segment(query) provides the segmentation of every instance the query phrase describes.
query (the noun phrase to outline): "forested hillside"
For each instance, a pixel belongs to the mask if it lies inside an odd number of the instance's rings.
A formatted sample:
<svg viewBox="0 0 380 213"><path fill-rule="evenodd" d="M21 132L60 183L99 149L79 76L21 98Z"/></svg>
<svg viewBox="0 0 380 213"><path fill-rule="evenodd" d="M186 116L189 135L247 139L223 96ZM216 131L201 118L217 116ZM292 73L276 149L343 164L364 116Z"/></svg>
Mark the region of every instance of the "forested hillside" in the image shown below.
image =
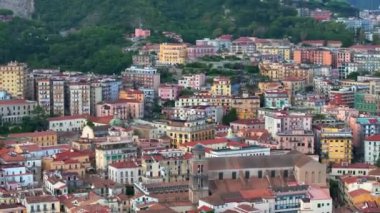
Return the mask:
<svg viewBox="0 0 380 213"><path fill-rule="evenodd" d="M318 23L311 19L296 17L296 11L291 7L280 5L277 0L174 0L56 0L35 0L35 6L36 10L32 21L16 19L9 23L0 23L0 63L15 59L28 62L32 67L60 67L64 69L87 71L102 73L114 73L119 71L130 64L131 59L130 55L121 53L121 47L128 45L122 36L126 33L131 33L133 28L141 25L154 31L157 35L162 31L173 31L182 35L185 41L192 42L196 39L204 37L214 37L225 33L229 33L235 36L251 36L281 38L289 38L295 42L306 39L328 39L341 40L346 46L352 43L352 33L345 30L342 25L335 23Z"/></svg>

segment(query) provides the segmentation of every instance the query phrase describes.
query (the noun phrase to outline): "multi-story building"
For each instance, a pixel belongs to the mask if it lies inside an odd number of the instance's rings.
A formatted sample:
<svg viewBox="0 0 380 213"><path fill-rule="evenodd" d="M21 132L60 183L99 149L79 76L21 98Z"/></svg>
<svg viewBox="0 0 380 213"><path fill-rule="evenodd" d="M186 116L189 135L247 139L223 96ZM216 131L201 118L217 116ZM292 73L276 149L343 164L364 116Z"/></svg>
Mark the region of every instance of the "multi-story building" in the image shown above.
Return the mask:
<svg viewBox="0 0 380 213"><path fill-rule="evenodd" d="M354 108L358 110L359 112L363 113L367 113L373 115L378 114L380 111L380 97L377 95L373 94L359 93L355 93L354 96Z"/></svg>
<svg viewBox="0 0 380 213"><path fill-rule="evenodd" d="M9 134L8 137L19 141L23 141L22 140L30 142L37 144L42 147L54 146L57 145L58 141L58 139L57 132L53 131L42 131L40 132L33 132L23 133Z"/></svg>
<svg viewBox="0 0 380 213"><path fill-rule="evenodd" d="M380 135L378 134L370 136L369 136L365 138L364 143L364 160L365 162L370 164L373 165L380 159Z"/></svg>
<svg viewBox="0 0 380 213"><path fill-rule="evenodd" d="M303 49L298 49L294 51L293 55L294 55L293 59L296 64L310 64L325 65L330 66L333 64L332 61L332 55L331 51L326 49L310 48L301 48Z"/></svg>
<svg viewBox="0 0 380 213"><path fill-rule="evenodd" d="M290 102L288 94L288 92L283 90L266 90L264 94L264 106L268 108L275 108L280 109L287 106L290 106Z"/></svg>
<svg viewBox="0 0 380 213"><path fill-rule="evenodd" d="M4 90L8 93L13 97L19 99L24 99L26 98L27 86L27 78L28 68L26 64L22 63L15 62L11 62L6 65L1 65L0 68L0 90Z"/></svg>
<svg viewBox="0 0 380 213"><path fill-rule="evenodd" d="M187 48L186 44L162 43L164 44L160 44L159 59L158 63L165 64L183 64L186 62L187 54Z"/></svg>
<svg viewBox="0 0 380 213"><path fill-rule="evenodd" d="M52 130L58 132L79 132L86 125L88 116L86 115L76 115L72 116L68 116L54 117L48 119L49 125L49 130Z"/></svg>
<svg viewBox="0 0 380 213"><path fill-rule="evenodd" d="M4 165L0 166L1 170L0 173L0 177L1 187L3 187L9 190L17 190L21 189L21 187L33 186L34 185L33 174L26 167L26 166L14 164L10 164L8 165ZM9 155L16 154L11 152Z"/></svg>
<svg viewBox="0 0 380 213"><path fill-rule="evenodd" d="M277 55L281 56L282 59L286 61L290 61L292 58L292 48L289 46L264 46L259 49L257 49L258 51L259 52L263 54Z"/></svg>
<svg viewBox="0 0 380 213"><path fill-rule="evenodd" d="M157 69L152 68L148 67L144 68L140 68L132 66L132 67L128 68L122 73L123 77L124 83L129 84L135 86L142 86L148 88L154 88L156 92L157 91L160 84L160 75L157 71Z"/></svg>
<svg viewBox="0 0 380 213"><path fill-rule="evenodd" d="M210 91L210 94L216 96L231 96L232 93L231 88L231 82L230 78L226 77L217 77L213 79L213 84Z"/></svg>
<svg viewBox="0 0 380 213"><path fill-rule="evenodd" d="M123 120L139 118L143 118L144 116L144 101L134 100L130 99L132 100L119 100L111 102L105 102L97 104L97 107L96 114L98 117L109 116L115 115L118 118Z"/></svg>
<svg viewBox="0 0 380 213"><path fill-rule="evenodd" d="M232 42L231 48L230 52L233 54L240 54L250 56L254 54L256 50L256 46L252 39L247 37L240 37Z"/></svg>
<svg viewBox="0 0 380 213"><path fill-rule="evenodd" d="M355 53L354 52L352 61L358 64L359 69L363 71L372 73L376 72L380 70L380 53L376 52L362 52L360 53Z"/></svg>
<svg viewBox="0 0 380 213"><path fill-rule="evenodd" d="M210 56L215 55L217 51L216 47L207 45L194 45L196 46L191 46L187 47L187 56L189 60L194 60L198 58L200 58L206 56Z"/></svg>
<svg viewBox="0 0 380 213"><path fill-rule="evenodd" d="M278 63L262 62L259 64L260 74L268 77L272 80L276 81L277 80L283 80L290 77L295 78L300 78L305 79L306 86L307 85L311 85L313 83L314 75L314 68L311 67L307 65L302 65L286 64Z"/></svg>
<svg viewBox="0 0 380 213"><path fill-rule="evenodd" d="M363 176L367 175L372 171L376 169L376 166L371 165L367 163L355 163L351 164L347 163L341 163L339 164L333 164L331 168L330 176L335 178L348 175L355 176Z"/></svg>
<svg viewBox="0 0 380 213"><path fill-rule="evenodd" d="M141 166L135 161L122 161L120 162L116 162L109 165L108 166L108 175L109 179L117 183L124 184L132 184L140 181L139 179L141 176Z"/></svg>
<svg viewBox="0 0 380 213"><path fill-rule="evenodd" d="M186 75L182 77L183 78L178 81L178 85L183 87L184 88L190 88L194 89L199 90L205 85L206 78L205 74L201 73L201 74L190 75Z"/></svg>
<svg viewBox="0 0 380 213"><path fill-rule="evenodd" d="M79 83L71 83L67 85L67 93L66 97L67 99L66 103L68 104L67 108L69 111L68 115L75 115L90 114L91 98L91 87L89 83L83 83L77 82Z"/></svg>
<svg viewBox="0 0 380 213"><path fill-rule="evenodd" d="M329 104L337 106L342 106L353 107L354 105L354 91L353 91L349 88L342 88L344 89L336 90L331 90L329 94L330 101Z"/></svg>
<svg viewBox="0 0 380 213"><path fill-rule="evenodd" d="M167 125L167 134L171 139L171 143L173 147L177 147L182 144L187 142L204 140L211 139L215 138L215 133L214 126L206 123L206 119L196 119L194 120L170 120Z"/></svg>
<svg viewBox="0 0 380 213"><path fill-rule="evenodd" d="M60 212L60 203L58 198L52 195L44 195L42 196L32 196L26 197L22 200L22 204L26 207L27 211L27 212L31 212L42 213L42 212L47 213L55 213Z"/></svg>
<svg viewBox="0 0 380 213"><path fill-rule="evenodd" d="M132 61L134 65L138 66L147 67L154 67L155 65L155 61L154 56L146 54L142 54L138 55L134 55L132 58Z"/></svg>
<svg viewBox="0 0 380 213"><path fill-rule="evenodd" d="M275 112L265 115L265 127L272 136L275 137L278 133L287 131L298 130L311 131L312 129L312 117L310 114L304 113L298 112L300 113L294 112Z"/></svg>
<svg viewBox="0 0 380 213"><path fill-rule="evenodd" d="M151 180L155 180L161 182L170 182L185 181L189 179L189 170L190 168L189 161L191 158L191 153L185 153L181 150L175 149L166 149L168 150L156 151L157 152L144 153L142 157L141 168L142 166L142 177L143 181L148 182Z"/></svg>
<svg viewBox="0 0 380 213"><path fill-rule="evenodd" d="M314 147L314 137L315 137L313 132L309 130L297 129L299 130L285 130L277 133L276 138L276 142L277 140L280 145L280 149L283 149L296 150L302 153L307 154L314 154L315 150Z"/></svg>
<svg viewBox="0 0 380 213"><path fill-rule="evenodd" d="M302 78L289 77L282 80L282 81L285 90L288 91L289 97L291 101L291 103L294 103L294 96L298 93L303 92L305 88L306 80Z"/></svg>
<svg viewBox="0 0 380 213"><path fill-rule="evenodd" d="M178 107L174 108L173 116L171 117L176 118L178 118L182 120L186 120L196 118L205 118L209 122L218 123L222 122L223 114L224 116L224 111L223 107L219 106L189 106L187 107Z"/></svg>
<svg viewBox="0 0 380 213"><path fill-rule="evenodd" d="M134 36L137 38L146 38L150 36L151 35L151 31L149 29L135 28L135 31Z"/></svg>
<svg viewBox="0 0 380 213"><path fill-rule="evenodd" d="M102 88L102 100L107 101L114 101L118 99L119 93L121 89L122 85L122 81L117 79L110 78L99 80Z"/></svg>
<svg viewBox="0 0 380 213"><path fill-rule="evenodd" d="M321 158L323 162L327 162L336 163L346 162L351 163L352 157L352 132L346 129L332 128L323 128L320 135L321 153Z"/></svg>
<svg viewBox="0 0 380 213"><path fill-rule="evenodd" d="M132 159L137 157L137 148L132 142L128 140L124 140L123 138L120 138L116 140L118 141L113 141L113 139L109 139L108 141L97 144L97 146L95 149L95 153L96 169L101 171L105 171L108 169L108 165L109 165L116 162L132 160Z"/></svg>
<svg viewBox="0 0 380 213"><path fill-rule="evenodd" d="M175 84L161 84L158 91L158 95L160 99L165 101L166 100L177 100L178 97L180 93L182 88L179 86Z"/></svg>
<svg viewBox="0 0 380 213"><path fill-rule="evenodd" d="M195 96L187 97L180 97L175 103L175 107L195 106L204 105L218 106L222 106L228 109L230 108L232 99L231 100L231 96L221 96L203 95L201 96L199 95Z"/></svg>
<svg viewBox="0 0 380 213"><path fill-rule="evenodd" d="M144 101L145 97L144 92L140 91L141 90L131 89L127 89L125 90L121 90L119 94L119 99L124 100L131 100Z"/></svg>
<svg viewBox="0 0 380 213"><path fill-rule="evenodd" d="M232 97L231 102L230 104L232 108L236 110L238 119L252 119L256 118L257 115L257 111L260 107L260 98L253 96L244 95L241 97Z"/></svg>
<svg viewBox="0 0 380 213"><path fill-rule="evenodd" d="M50 87L51 107L51 114L54 115L61 116L65 114L65 81L63 80L56 79L52 79L50 83Z"/></svg>
<svg viewBox="0 0 380 213"><path fill-rule="evenodd" d="M348 122L349 122L349 125L352 130L353 138L353 145L357 148L361 147L360 149L356 149L358 152L362 149L365 138L373 135L380 134L380 117L374 116L370 116L368 117L351 117Z"/></svg>
<svg viewBox="0 0 380 213"><path fill-rule="evenodd" d="M43 108L45 112L49 115L51 114L51 110L53 103L50 101L52 100L51 93L51 87L50 83L51 83L49 79L39 79L41 80L37 80L36 85L37 95L36 93L38 105Z"/></svg>
<svg viewBox="0 0 380 213"><path fill-rule="evenodd" d="M33 115L33 111L36 107L37 106L37 102L33 101L23 100L0 100L0 115L1 123L3 124L8 123L6 124L19 123L21 122L23 117L25 117Z"/></svg>
<svg viewBox="0 0 380 213"><path fill-rule="evenodd" d="M96 108L97 104L103 101L102 87L101 83L97 82L92 82L90 86L90 114L93 116L97 115L96 114Z"/></svg>
<svg viewBox="0 0 380 213"><path fill-rule="evenodd" d="M334 68L336 68L340 67L345 64L351 63L352 61L351 57L352 57L351 51L348 49L336 49L338 50L333 50L332 54L333 64L332 64Z"/></svg>

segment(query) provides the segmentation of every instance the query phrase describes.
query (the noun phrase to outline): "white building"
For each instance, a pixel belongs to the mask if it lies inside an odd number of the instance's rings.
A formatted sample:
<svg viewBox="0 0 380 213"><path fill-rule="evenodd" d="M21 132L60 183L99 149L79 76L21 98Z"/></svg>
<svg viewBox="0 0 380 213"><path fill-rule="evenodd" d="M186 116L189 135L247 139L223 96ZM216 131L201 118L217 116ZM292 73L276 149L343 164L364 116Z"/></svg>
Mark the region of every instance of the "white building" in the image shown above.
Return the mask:
<svg viewBox="0 0 380 213"><path fill-rule="evenodd" d="M1 187L5 187L9 190L16 190L20 187L32 186L34 184L33 179L33 174L27 170L25 166L21 165L13 164L9 164L11 165L2 165L0 168L1 168L0 173L0 182Z"/></svg>
<svg viewBox="0 0 380 213"><path fill-rule="evenodd" d="M0 120L1 124L7 123L11 124L13 123L17 123L21 122L23 117L31 116L33 111L37 105L37 102L33 101L23 100L0 100Z"/></svg>
<svg viewBox="0 0 380 213"><path fill-rule="evenodd" d="M310 187L308 190L308 197L300 200L300 210L297 212L304 213L332 213L333 211L333 206L332 199L330 196L329 190L327 189L314 187Z"/></svg>
<svg viewBox="0 0 380 213"><path fill-rule="evenodd" d="M56 196L63 195L67 195L68 193L68 187L64 181L63 181L59 178L53 175L54 176L50 176L46 174L45 174L43 178L43 185L45 190L52 195Z"/></svg>
<svg viewBox="0 0 380 213"><path fill-rule="evenodd" d="M199 118L206 118L208 121L216 123L221 123L224 114L224 110L223 107L219 106L211 106L205 105L203 106L196 106L180 107L176 107L174 111L174 117L184 120Z"/></svg>
<svg viewBox="0 0 380 213"><path fill-rule="evenodd" d="M69 107L70 115L75 115L90 114L91 98L91 88L90 84L86 83L73 83L69 85L68 86L67 90L68 94L67 98L68 98Z"/></svg>
<svg viewBox="0 0 380 213"><path fill-rule="evenodd" d="M125 161L123 162L116 162L108 166L108 178L113 181L117 183L124 184L132 184L139 181L139 177L141 173L141 167L134 161Z"/></svg>
<svg viewBox="0 0 380 213"><path fill-rule="evenodd" d="M228 157L247 156L260 156L265 155L269 156L270 154L270 148L257 146L254 145L252 146L241 147L228 145L228 148L222 149L211 150L208 152L206 152L206 157Z"/></svg>
<svg viewBox="0 0 380 213"><path fill-rule="evenodd" d="M80 131L86 125L87 121L87 116L85 115L76 115L72 116L65 116L49 118L48 120L49 122L49 129L55 131L59 132L63 132Z"/></svg>
<svg viewBox="0 0 380 213"><path fill-rule="evenodd" d="M343 164L336 164L332 165L330 176L335 177L346 175L357 176L363 176L368 175L370 171L374 170L376 167L366 163L355 163L351 164L345 163L341 163Z"/></svg>
<svg viewBox="0 0 380 213"><path fill-rule="evenodd" d="M196 90L200 90L205 84L206 78L205 74L197 74L193 75L189 75L183 76L183 78L178 81L178 85L183 87L186 88L191 88Z"/></svg>
<svg viewBox="0 0 380 213"><path fill-rule="evenodd" d="M364 161L372 165L375 164L380 157L380 135L374 135L366 138L364 142Z"/></svg>

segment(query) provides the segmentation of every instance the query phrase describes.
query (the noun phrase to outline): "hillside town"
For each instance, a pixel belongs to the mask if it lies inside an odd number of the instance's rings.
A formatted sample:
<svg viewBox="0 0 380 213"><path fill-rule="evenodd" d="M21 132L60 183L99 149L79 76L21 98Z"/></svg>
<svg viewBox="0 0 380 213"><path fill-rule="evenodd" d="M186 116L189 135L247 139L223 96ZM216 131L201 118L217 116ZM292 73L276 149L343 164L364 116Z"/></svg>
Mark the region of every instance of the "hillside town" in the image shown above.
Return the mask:
<svg viewBox="0 0 380 213"><path fill-rule="evenodd" d="M107 75L47 68L33 69L25 62L13 61L0 65L0 212L86 213L141 212L198 212L275 213L288 212L311 213L353 212L374 213L380 211L380 45L360 44L344 47L340 40L304 40L299 43L292 43L289 38L278 39L250 37L236 37L227 34L212 38L200 38L193 44L186 43L176 32L164 32L163 36L172 41L165 43L145 42L151 35L150 29L136 28L134 33L125 36L133 45L126 47L123 52L133 52L133 64L121 70L121 74ZM380 33L378 26L380 11L361 11L360 18L341 18L337 20L353 30L361 30L368 41L377 40ZM332 12L318 9L311 11L299 8L299 14L322 21L331 20Z"/></svg>

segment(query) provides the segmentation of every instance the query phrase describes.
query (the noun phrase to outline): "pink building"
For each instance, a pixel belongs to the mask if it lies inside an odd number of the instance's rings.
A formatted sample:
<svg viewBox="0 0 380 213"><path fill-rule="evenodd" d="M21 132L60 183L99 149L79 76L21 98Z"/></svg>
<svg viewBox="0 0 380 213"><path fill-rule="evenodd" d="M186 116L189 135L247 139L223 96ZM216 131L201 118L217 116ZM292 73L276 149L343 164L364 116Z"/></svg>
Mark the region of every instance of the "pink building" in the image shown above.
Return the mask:
<svg viewBox="0 0 380 213"><path fill-rule="evenodd" d="M318 21L329 21L331 18L332 14L333 13L327 10L323 10L317 9L313 11L312 11L310 15L312 18Z"/></svg>
<svg viewBox="0 0 380 213"><path fill-rule="evenodd" d="M376 116L372 116L370 117L357 117L359 118L351 117L349 120L349 125L352 130L352 134L353 138L352 141L352 145L355 147L363 147L363 143L365 138L373 135L380 134L380 117Z"/></svg>
<svg viewBox="0 0 380 213"><path fill-rule="evenodd" d="M307 154L314 154L314 134L312 131L298 130L287 130L289 131L285 131L278 133L276 139L279 144L280 148L281 149L285 149L296 150L302 153Z"/></svg>
<svg viewBox="0 0 380 213"><path fill-rule="evenodd" d="M336 68L344 64L352 62L351 61L351 51L347 49L340 49L340 50L333 52L332 51L333 61L333 67Z"/></svg>
<svg viewBox="0 0 380 213"><path fill-rule="evenodd" d="M159 86L158 94L161 100L175 100L178 98L179 94L180 93L182 88L179 86L175 84L163 84Z"/></svg>
<svg viewBox="0 0 380 213"><path fill-rule="evenodd" d="M199 90L205 85L206 78L205 74L197 74L195 75L183 76L183 79L179 80L178 85L184 88L190 88L194 89Z"/></svg>
<svg viewBox="0 0 380 213"><path fill-rule="evenodd" d="M216 47L208 45L198 45L196 46L192 46L187 48L187 53L188 59L193 60L202 57L207 56L211 56L216 54Z"/></svg>
<svg viewBox="0 0 380 213"><path fill-rule="evenodd" d="M244 54L250 56L254 54L256 50L256 46L254 42L251 38L247 37L240 37L232 42L231 51L231 53L236 54Z"/></svg>
<svg viewBox="0 0 380 213"><path fill-rule="evenodd" d="M263 120L253 119L246 119L242 120L237 120L230 123L230 125L233 131L237 131L247 129L264 129L265 127L264 121Z"/></svg>
<svg viewBox="0 0 380 213"><path fill-rule="evenodd" d="M118 118L123 120L130 119L143 118L144 114L144 105L143 101L133 100L116 100L118 101L110 102L106 102L97 104L97 114L96 114L98 117L115 115Z"/></svg>
<svg viewBox="0 0 380 213"><path fill-rule="evenodd" d="M146 38L150 36L151 34L150 30L138 28L136 28L135 31L135 37L138 38Z"/></svg>

